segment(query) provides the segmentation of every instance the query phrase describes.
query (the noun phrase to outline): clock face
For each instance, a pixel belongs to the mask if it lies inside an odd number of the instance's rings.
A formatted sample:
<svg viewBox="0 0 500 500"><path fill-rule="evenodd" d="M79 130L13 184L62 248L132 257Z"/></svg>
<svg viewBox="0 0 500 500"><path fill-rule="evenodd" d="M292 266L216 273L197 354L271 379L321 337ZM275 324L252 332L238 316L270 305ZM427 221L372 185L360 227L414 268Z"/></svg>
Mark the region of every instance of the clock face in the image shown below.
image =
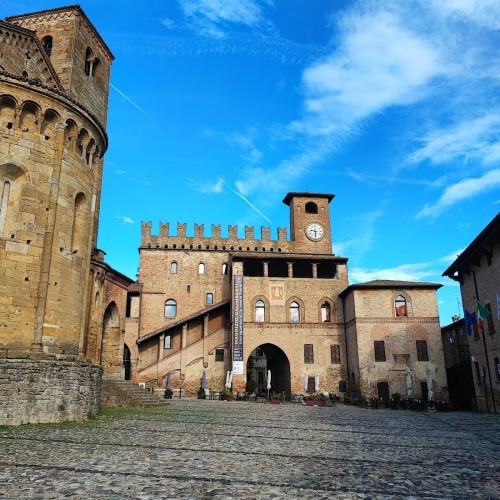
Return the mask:
<svg viewBox="0 0 500 500"><path fill-rule="evenodd" d="M318 223L312 223L307 226L306 230L306 234L308 238L314 241L317 241L323 238L324 234L324 230L322 226Z"/></svg>

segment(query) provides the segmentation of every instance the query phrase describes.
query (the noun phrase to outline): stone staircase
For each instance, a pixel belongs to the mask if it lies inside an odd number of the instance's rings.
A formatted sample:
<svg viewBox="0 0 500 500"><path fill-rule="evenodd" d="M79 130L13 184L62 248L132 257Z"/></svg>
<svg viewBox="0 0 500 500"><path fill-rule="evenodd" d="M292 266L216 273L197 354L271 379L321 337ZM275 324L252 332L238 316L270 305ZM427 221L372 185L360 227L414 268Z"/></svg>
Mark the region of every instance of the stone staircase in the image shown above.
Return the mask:
<svg viewBox="0 0 500 500"><path fill-rule="evenodd" d="M100 402L102 406L134 407L145 408L167 406L168 402L153 394L146 389L142 389L136 384L126 380L119 380L102 378L102 381Z"/></svg>

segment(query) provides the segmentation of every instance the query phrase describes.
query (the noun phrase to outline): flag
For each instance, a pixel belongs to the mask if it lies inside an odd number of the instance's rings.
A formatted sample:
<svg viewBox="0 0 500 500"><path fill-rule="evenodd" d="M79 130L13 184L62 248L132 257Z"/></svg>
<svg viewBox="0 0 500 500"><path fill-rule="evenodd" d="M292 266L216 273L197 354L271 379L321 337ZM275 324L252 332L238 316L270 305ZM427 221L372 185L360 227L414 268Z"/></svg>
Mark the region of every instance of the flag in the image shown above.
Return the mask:
<svg viewBox="0 0 500 500"><path fill-rule="evenodd" d="M465 309L464 308L465 315L464 313L465 319L465 325L466 331L469 336L471 336L472 332L472 325L476 324L476 318L470 313Z"/></svg>
<svg viewBox="0 0 500 500"><path fill-rule="evenodd" d="M483 319L485 319L491 314L486 307L484 307L478 300L477 302L478 312L479 316Z"/></svg>

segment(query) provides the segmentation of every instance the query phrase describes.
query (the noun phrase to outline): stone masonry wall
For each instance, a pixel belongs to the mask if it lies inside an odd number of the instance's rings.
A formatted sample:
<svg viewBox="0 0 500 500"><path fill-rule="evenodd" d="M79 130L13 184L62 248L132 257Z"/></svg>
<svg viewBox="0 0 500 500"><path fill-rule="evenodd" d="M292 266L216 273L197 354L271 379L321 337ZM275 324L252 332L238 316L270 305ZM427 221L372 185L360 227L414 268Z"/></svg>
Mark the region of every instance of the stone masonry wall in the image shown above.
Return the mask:
<svg viewBox="0 0 500 500"><path fill-rule="evenodd" d="M99 407L101 384L101 368L87 362L47 360L15 359L0 359L0 425L14 425L85 420L98 413Z"/></svg>

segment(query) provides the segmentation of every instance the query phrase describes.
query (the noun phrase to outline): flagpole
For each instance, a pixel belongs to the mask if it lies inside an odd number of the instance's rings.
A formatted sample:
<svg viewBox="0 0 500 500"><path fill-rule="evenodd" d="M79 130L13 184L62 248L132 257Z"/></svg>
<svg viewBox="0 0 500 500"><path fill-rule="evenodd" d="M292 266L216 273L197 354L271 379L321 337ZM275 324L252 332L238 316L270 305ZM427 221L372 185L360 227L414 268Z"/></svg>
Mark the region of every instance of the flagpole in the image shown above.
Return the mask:
<svg viewBox="0 0 500 500"><path fill-rule="evenodd" d="M492 382L490 366L485 337L484 328L483 324L482 332L483 342L486 360L486 364L487 368L490 387L494 412L497 413L494 394L493 386ZM476 299L479 304L479 296L476 278L475 271L471 270L473 277L476 295ZM487 388L485 386L485 394L486 398L487 410L489 413L489 408L487 392ZM477 303L476 308L477 310Z"/></svg>

